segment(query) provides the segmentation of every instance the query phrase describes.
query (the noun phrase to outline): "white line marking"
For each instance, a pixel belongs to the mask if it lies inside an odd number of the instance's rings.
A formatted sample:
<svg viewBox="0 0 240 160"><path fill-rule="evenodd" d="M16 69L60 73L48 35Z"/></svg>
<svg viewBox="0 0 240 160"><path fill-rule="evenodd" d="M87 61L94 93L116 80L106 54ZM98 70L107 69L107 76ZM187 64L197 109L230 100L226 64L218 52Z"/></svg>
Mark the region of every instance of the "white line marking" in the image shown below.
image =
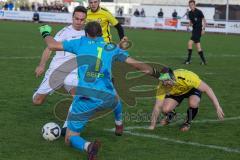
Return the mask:
<svg viewBox="0 0 240 160"><path fill-rule="evenodd" d="M203 144L196 142L192 142L184 141L173 139L168 138L159 136L157 135L148 134L133 132L130 130L139 129L146 129L149 127L147 126L131 126L129 127L125 127L125 129L124 133L127 134L134 136L149 138L154 139L162 140L174 143L189 145L199 147L211 148L212 149L221 150L227 152L236 153L240 154L240 150L238 149L221 146L213 145ZM203 120L193 121L195 123L199 123L215 122L220 122L222 121L211 119L207 119ZM236 116L238 117L233 117L225 118L224 122L225 121L239 120L240 116ZM103 129L106 131L110 132L114 132L115 130L115 128L111 128L113 129ZM177 123L176 121L175 123Z"/></svg>
<svg viewBox="0 0 240 160"><path fill-rule="evenodd" d="M134 136L143 137L148 138L161 140L170 142L175 143L187 145L191 145L192 146L208 148L220 150L227 152L236 153L240 154L240 150L238 149L230 148L222 146L212 145L203 144L196 142L192 142L184 141L173 139L168 138L155 135L150 134L146 134L134 132L128 131L124 131L125 134L128 134ZM108 130L106 129L104 130L112 132L112 129Z"/></svg>
<svg viewBox="0 0 240 160"><path fill-rule="evenodd" d="M238 117L232 117L226 118L222 121L221 121L217 119L213 119L197 120L196 120L191 123L202 123L215 122L215 123L227 121L238 120L240 120L240 116L236 116ZM145 126L147 125L143 126L133 126L125 127L125 130L142 129L148 129L149 126ZM171 125L176 125L174 124L178 123L182 122L182 120L179 120L177 121L176 121L170 124ZM157 125L156 127L162 127L161 125Z"/></svg>

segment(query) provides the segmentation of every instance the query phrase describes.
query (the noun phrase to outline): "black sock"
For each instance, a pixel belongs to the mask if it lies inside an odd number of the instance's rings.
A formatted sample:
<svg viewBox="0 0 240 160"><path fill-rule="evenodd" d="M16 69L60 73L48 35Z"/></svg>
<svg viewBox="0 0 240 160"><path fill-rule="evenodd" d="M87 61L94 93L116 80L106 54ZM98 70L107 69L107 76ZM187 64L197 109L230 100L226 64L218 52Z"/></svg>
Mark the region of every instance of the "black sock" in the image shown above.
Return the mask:
<svg viewBox="0 0 240 160"><path fill-rule="evenodd" d="M206 63L205 57L204 56L203 51L199 51L200 59L201 57L202 62Z"/></svg>
<svg viewBox="0 0 240 160"><path fill-rule="evenodd" d="M188 49L188 56L187 61L189 62L191 60L192 50L193 49Z"/></svg>
<svg viewBox="0 0 240 160"><path fill-rule="evenodd" d="M174 110L170 112L169 111L166 115L168 123L169 122L171 122L174 118L174 117L176 114L175 110Z"/></svg>
<svg viewBox="0 0 240 160"><path fill-rule="evenodd" d="M187 121L186 122L190 124L191 122L196 116L198 112L198 108L192 108L190 107L187 111Z"/></svg>

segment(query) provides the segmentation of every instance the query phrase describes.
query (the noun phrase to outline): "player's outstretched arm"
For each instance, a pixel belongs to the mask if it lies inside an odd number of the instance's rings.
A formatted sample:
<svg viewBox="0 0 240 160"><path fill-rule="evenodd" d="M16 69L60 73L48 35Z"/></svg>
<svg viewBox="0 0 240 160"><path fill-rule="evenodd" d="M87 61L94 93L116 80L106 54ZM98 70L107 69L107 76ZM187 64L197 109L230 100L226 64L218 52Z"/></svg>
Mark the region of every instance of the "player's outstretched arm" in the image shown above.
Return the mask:
<svg viewBox="0 0 240 160"><path fill-rule="evenodd" d="M44 48L46 49L44 50L39 64L36 68L35 71L36 77L38 77L42 75L44 73L46 64L48 60L50 57L52 50L51 52L48 48Z"/></svg>
<svg viewBox="0 0 240 160"><path fill-rule="evenodd" d="M50 34L52 30L52 29L49 25L46 25L42 26L38 29L40 29L40 32L49 49L52 51L59 51L63 50L63 48L62 43L55 40Z"/></svg>
<svg viewBox="0 0 240 160"><path fill-rule="evenodd" d="M151 123L148 129L150 130L154 130L156 126L157 120L161 112L161 109L163 104L163 100L161 100L157 99L154 106L151 117Z"/></svg>
<svg viewBox="0 0 240 160"><path fill-rule="evenodd" d="M134 67L136 69L144 73L154 77L157 78L161 77L160 76L160 72L158 71L154 68L149 65L142 62L134 59L130 57L128 57L125 62L130 65Z"/></svg>
<svg viewBox="0 0 240 160"><path fill-rule="evenodd" d="M205 92L212 102L215 108L219 119L222 120L224 119L224 113L215 94L211 88L204 82L202 81L198 89L203 92Z"/></svg>

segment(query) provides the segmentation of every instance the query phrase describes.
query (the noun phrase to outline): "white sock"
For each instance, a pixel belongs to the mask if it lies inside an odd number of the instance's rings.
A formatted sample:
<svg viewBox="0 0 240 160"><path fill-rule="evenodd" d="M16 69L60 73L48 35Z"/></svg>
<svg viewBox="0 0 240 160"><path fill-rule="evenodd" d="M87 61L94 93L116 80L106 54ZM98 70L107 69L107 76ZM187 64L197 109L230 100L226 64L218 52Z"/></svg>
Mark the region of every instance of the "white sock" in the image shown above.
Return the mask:
<svg viewBox="0 0 240 160"><path fill-rule="evenodd" d="M65 121L63 127L61 128L66 128L67 126L67 121Z"/></svg>
<svg viewBox="0 0 240 160"><path fill-rule="evenodd" d="M32 100L34 100L36 95L39 93L35 92L32 97Z"/></svg>
<svg viewBox="0 0 240 160"><path fill-rule="evenodd" d="M88 146L90 145L90 142L86 142L84 145L84 149L87 153L88 150Z"/></svg>
<svg viewBox="0 0 240 160"><path fill-rule="evenodd" d="M118 126L123 124L121 119L120 121L115 120L115 124L118 125Z"/></svg>

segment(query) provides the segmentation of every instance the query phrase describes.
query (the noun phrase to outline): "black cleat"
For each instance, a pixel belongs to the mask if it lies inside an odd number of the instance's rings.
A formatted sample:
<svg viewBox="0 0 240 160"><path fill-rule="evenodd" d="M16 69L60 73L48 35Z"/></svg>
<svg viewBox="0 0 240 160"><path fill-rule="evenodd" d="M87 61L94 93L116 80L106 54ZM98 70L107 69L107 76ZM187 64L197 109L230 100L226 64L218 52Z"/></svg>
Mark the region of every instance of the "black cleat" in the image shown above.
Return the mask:
<svg viewBox="0 0 240 160"><path fill-rule="evenodd" d="M180 131L185 132L189 130L191 126L191 124L187 122L186 122L182 124L180 128Z"/></svg>
<svg viewBox="0 0 240 160"><path fill-rule="evenodd" d="M186 60L186 62L185 60L183 64L187 65L191 64L191 61Z"/></svg>
<svg viewBox="0 0 240 160"><path fill-rule="evenodd" d="M88 160L97 160L97 155L99 150L101 146L101 145L100 141L96 140L95 141L90 143L87 150L88 156Z"/></svg>
<svg viewBox="0 0 240 160"><path fill-rule="evenodd" d="M207 65L207 63L202 61L200 64L201 65Z"/></svg>

